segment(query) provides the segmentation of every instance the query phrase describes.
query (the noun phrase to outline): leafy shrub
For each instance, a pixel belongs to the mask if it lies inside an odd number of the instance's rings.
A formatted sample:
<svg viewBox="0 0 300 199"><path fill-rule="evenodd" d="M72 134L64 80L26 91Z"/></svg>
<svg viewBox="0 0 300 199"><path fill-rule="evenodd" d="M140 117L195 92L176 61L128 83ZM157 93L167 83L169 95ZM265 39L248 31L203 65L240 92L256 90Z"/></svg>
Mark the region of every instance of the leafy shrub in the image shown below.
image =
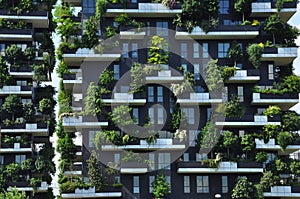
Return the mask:
<svg viewBox="0 0 300 199"><path fill-rule="evenodd" d="M259 44L254 43L254 44L249 45L247 48L247 52L249 56L249 60L256 69L258 69L260 66L261 62L260 60L263 53L263 51L264 47L263 47Z"/></svg>
<svg viewBox="0 0 300 199"><path fill-rule="evenodd" d="M281 110L280 107L279 107L275 105L273 107L272 105L268 107L263 113L264 116L275 117L273 116L281 114Z"/></svg>

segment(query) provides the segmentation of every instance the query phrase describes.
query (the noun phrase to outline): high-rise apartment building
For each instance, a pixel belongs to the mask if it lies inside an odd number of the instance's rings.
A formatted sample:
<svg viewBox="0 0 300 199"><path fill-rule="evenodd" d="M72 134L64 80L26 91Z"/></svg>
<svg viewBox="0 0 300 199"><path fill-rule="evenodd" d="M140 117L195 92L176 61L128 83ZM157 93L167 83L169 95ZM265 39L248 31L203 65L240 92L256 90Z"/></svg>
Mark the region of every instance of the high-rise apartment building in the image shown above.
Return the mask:
<svg viewBox="0 0 300 199"><path fill-rule="evenodd" d="M61 174L60 179L61 198L192 198L300 198L300 189L298 180L300 165L299 161L288 156L300 148L298 131L300 126L298 114L288 110L299 101L299 78L293 74L292 63L297 56L297 48L294 41L299 31L286 23L296 11L297 1L249 1L215 0L211 1L191 0L176 1L170 0L161 1L141 0L110 1L104 0L72 0L66 1L56 9L58 23L57 30L61 37L62 42L58 50L58 56L60 63L58 71L61 78L59 99L60 107L60 119L58 129L58 150L62 155L60 163ZM78 14L74 14L73 6L80 7Z"/></svg>

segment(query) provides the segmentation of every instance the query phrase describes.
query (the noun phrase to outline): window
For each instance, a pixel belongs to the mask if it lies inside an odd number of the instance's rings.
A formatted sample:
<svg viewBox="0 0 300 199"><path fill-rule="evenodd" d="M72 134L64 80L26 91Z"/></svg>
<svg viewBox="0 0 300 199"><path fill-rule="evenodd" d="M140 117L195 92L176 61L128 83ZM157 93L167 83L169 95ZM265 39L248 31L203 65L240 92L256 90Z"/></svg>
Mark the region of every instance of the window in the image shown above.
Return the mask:
<svg viewBox="0 0 300 199"><path fill-rule="evenodd" d="M154 87L150 86L148 88L148 102L154 102Z"/></svg>
<svg viewBox="0 0 300 199"><path fill-rule="evenodd" d="M2 155L0 155L0 165L4 165L4 156Z"/></svg>
<svg viewBox="0 0 300 199"><path fill-rule="evenodd" d="M199 64L194 64L194 79L196 80L200 80L200 69Z"/></svg>
<svg viewBox="0 0 300 199"><path fill-rule="evenodd" d="M222 96L225 102L229 101L228 100L228 87L227 86L223 88L226 90L222 93Z"/></svg>
<svg viewBox="0 0 300 199"><path fill-rule="evenodd" d="M202 51L202 57L204 58L208 58L209 57L208 48L208 43L203 43L202 45L202 49L203 53Z"/></svg>
<svg viewBox="0 0 300 199"><path fill-rule="evenodd" d="M21 101L23 105L27 103L31 103L32 101L32 99L21 99Z"/></svg>
<svg viewBox="0 0 300 199"><path fill-rule="evenodd" d="M19 164L20 166L25 159L26 159L26 155L15 155L15 163Z"/></svg>
<svg viewBox="0 0 300 199"><path fill-rule="evenodd" d="M203 64L202 66L203 74L206 75L206 70L207 64Z"/></svg>
<svg viewBox="0 0 300 199"><path fill-rule="evenodd" d="M239 136L240 138L244 136L245 132L244 130L239 130Z"/></svg>
<svg viewBox="0 0 300 199"><path fill-rule="evenodd" d="M189 130L189 136L188 134L189 138L189 146L194 147L196 144L197 137L200 131L198 130Z"/></svg>
<svg viewBox="0 0 300 199"><path fill-rule="evenodd" d="M197 176L197 183L196 181L197 187L197 193L209 193L209 181L208 176Z"/></svg>
<svg viewBox="0 0 300 199"><path fill-rule="evenodd" d="M154 109L153 108L149 108L148 111L148 116L150 120L150 123L153 124L154 124Z"/></svg>
<svg viewBox="0 0 300 199"><path fill-rule="evenodd" d="M150 33L151 29L151 26L150 21L148 21L146 22L147 26L147 36L150 36L151 32Z"/></svg>
<svg viewBox="0 0 300 199"><path fill-rule="evenodd" d="M243 89L243 86L238 86L238 97L241 103L242 102L244 101Z"/></svg>
<svg viewBox="0 0 300 199"><path fill-rule="evenodd" d="M119 168L120 160L120 154L116 153L115 155L114 153L114 163L116 166L116 168Z"/></svg>
<svg viewBox="0 0 300 199"><path fill-rule="evenodd" d="M193 58L199 58L199 44L198 43L194 43L193 46Z"/></svg>
<svg viewBox="0 0 300 199"><path fill-rule="evenodd" d="M120 184L121 183L121 179L120 176L115 176L115 183L119 183Z"/></svg>
<svg viewBox="0 0 300 199"><path fill-rule="evenodd" d="M82 3L82 9L83 13L95 13L95 4L96 6L95 0L83 0Z"/></svg>
<svg viewBox="0 0 300 199"><path fill-rule="evenodd" d="M163 102L163 87L159 86L157 88L157 102Z"/></svg>
<svg viewBox="0 0 300 199"><path fill-rule="evenodd" d="M160 36L168 36L168 22L156 22L156 34Z"/></svg>
<svg viewBox="0 0 300 199"><path fill-rule="evenodd" d="M187 72L187 64L186 63L182 63L181 65L183 72L183 73Z"/></svg>
<svg viewBox="0 0 300 199"><path fill-rule="evenodd" d="M129 57L128 50L128 43L123 43L123 56L124 58L128 58Z"/></svg>
<svg viewBox="0 0 300 199"><path fill-rule="evenodd" d="M137 3L137 0L131 0L131 3Z"/></svg>
<svg viewBox="0 0 300 199"><path fill-rule="evenodd" d="M187 58L187 44L185 43L181 43L181 57L183 58Z"/></svg>
<svg viewBox="0 0 300 199"><path fill-rule="evenodd" d="M230 47L230 44L228 43L218 43L218 58L225 58L227 57L227 53Z"/></svg>
<svg viewBox="0 0 300 199"><path fill-rule="evenodd" d="M228 14L229 12L229 0L219 0L219 12L222 14Z"/></svg>
<svg viewBox="0 0 300 199"><path fill-rule="evenodd" d="M157 124L163 124L164 122L164 117L163 108L158 108L157 111Z"/></svg>
<svg viewBox="0 0 300 199"><path fill-rule="evenodd" d="M134 194L139 193L140 193L139 182L139 176L133 176L133 193L136 193Z"/></svg>
<svg viewBox="0 0 300 199"><path fill-rule="evenodd" d="M17 86L27 86L27 81L16 81Z"/></svg>
<svg viewBox="0 0 300 199"><path fill-rule="evenodd" d="M228 193L228 177L226 176L222 176L222 193Z"/></svg>
<svg viewBox="0 0 300 199"><path fill-rule="evenodd" d="M114 65L114 78L115 80L119 80L120 76L120 69L119 65Z"/></svg>
<svg viewBox="0 0 300 199"><path fill-rule="evenodd" d="M137 108L133 108L133 118L135 122L135 124L139 124L139 109Z"/></svg>
<svg viewBox="0 0 300 199"><path fill-rule="evenodd" d="M184 193L190 193L190 176L184 176Z"/></svg>
<svg viewBox="0 0 300 199"><path fill-rule="evenodd" d="M197 85L193 88L195 89L195 93L203 93L204 92L204 88L201 86Z"/></svg>
<svg viewBox="0 0 300 199"><path fill-rule="evenodd" d="M0 53L4 53L5 51L5 44L0 44Z"/></svg>
<svg viewBox="0 0 300 199"><path fill-rule="evenodd" d="M149 193L153 193L153 189L154 189L152 185L153 181L154 183L155 177L156 176L149 176Z"/></svg>
<svg viewBox="0 0 300 199"><path fill-rule="evenodd" d="M95 147L94 143L94 139L95 137L96 131L89 131L89 147Z"/></svg>
<svg viewBox="0 0 300 199"><path fill-rule="evenodd" d="M149 153L149 160L151 164L150 163L150 167L153 171L155 168L155 154L153 153Z"/></svg>
<svg viewBox="0 0 300 199"><path fill-rule="evenodd" d="M225 20L224 20L223 23L225 25L239 25L243 22L239 21Z"/></svg>
<svg viewBox="0 0 300 199"><path fill-rule="evenodd" d="M170 153L159 153L158 156L158 169L163 169L170 170Z"/></svg>
<svg viewBox="0 0 300 199"><path fill-rule="evenodd" d="M183 156L183 161L189 161L189 153L184 153Z"/></svg>
<svg viewBox="0 0 300 199"><path fill-rule="evenodd" d="M132 59L133 59L137 60L138 58L138 44L136 43L132 43Z"/></svg>
<svg viewBox="0 0 300 199"><path fill-rule="evenodd" d="M269 64L268 67L268 79L270 80L274 80L274 68L273 64Z"/></svg>
<svg viewBox="0 0 300 199"><path fill-rule="evenodd" d="M184 114L185 114L186 118L187 118L188 124L194 124L195 123L194 118L194 108L184 108L182 109Z"/></svg>

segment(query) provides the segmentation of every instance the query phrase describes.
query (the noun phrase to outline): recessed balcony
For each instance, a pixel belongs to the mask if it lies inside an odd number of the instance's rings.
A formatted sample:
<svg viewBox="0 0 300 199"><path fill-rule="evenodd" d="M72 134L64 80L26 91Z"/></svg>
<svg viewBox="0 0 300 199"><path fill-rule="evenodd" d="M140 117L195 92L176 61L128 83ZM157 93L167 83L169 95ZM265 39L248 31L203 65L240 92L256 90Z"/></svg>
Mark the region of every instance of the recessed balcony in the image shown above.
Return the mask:
<svg viewBox="0 0 300 199"><path fill-rule="evenodd" d="M108 126L108 122L98 122L97 117L89 119L84 119L83 116L79 116L77 117L71 116L73 117L64 117L63 120L63 126L65 130L75 131L84 128L98 128L106 126Z"/></svg>
<svg viewBox="0 0 300 199"><path fill-rule="evenodd" d="M245 115L241 118L225 118L225 121L221 121L222 119L224 120L224 118L216 118L215 122L216 126L230 127L233 128L245 128L260 127L268 124L273 125L281 125L280 119L279 117L275 116L273 118L265 116L257 115Z"/></svg>
<svg viewBox="0 0 300 199"><path fill-rule="evenodd" d="M288 2L284 3L282 8L279 13L278 11L277 13L276 3L274 2L253 2L251 5L251 17L267 17L271 15L272 14L278 13L283 20L286 21L287 21L296 13L297 9L297 1L293 1L295 2Z"/></svg>
<svg viewBox="0 0 300 199"><path fill-rule="evenodd" d="M1 19L16 20L22 20L33 25L33 27L38 28L48 28L49 24L48 12L44 11L35 11L27 13L27 12L19 14L13 13L15 12L10 12L10 13L6 10L0 10L0 17Z"/></svg>
<svg viewBox="0 0 300 199"><path fill-rule="evenodd" d="M13 76L17 78L32 78L34 74L33 70L31 66L20 66L16 67L10 66L10 68L9 72L11 76Z"/></svg>
<svg viewBox="0 0 300 199"><path fill-rule="evenodd" d="M65 90L69 91L73 91L72 90L75 85L78 86L82 84L82 74L76 73L78 74L64 74L63 77L63 82Z"/></svg>
<svg viewBox="0 0 300 199"><path fill-rule="evenodd" d="M263 192L264 198L272 197L271 198L277 197L275 198L300 198L300 186L273 186L268 190Z"/></svg>
<svg viewBox="0 0 300 199"><path fill-rule="evenodd" d="M107 9L106 14L107 17L112 17L125 13L129 16L138 17L156 17L154 18L161 17L175 17L177 13L178 14L182 13L181 6L180 4L174 5L176 6L172 9L163 5L160 3L152 3L148 2L150 3L138 3L137 7L133 6L127 9L121 8L116 8L113 4Z"/></svg>
<svg viewBox="0 0 300 199"><path fill-rule="evenodd" d="M64 175L71 176L76 175L81 176L82 174L82 162L74 162L72 166L72 170L68 170L70 169L66 166L64 169Z"/></svg>
<svg viewBox="0 0 300 199"><path fill-rule="evenodd" d="M76 188L74 192L72 193L62 193L62 195L61 195L63 199L71 199L80 198L78 199L85 198L120 198L122 195L122 191L117 188L112 189L108 190L105 186L101 192L97 192L95 188L96 187L92 187L88 189L84 189Z"/></svg>
<svg viewBox="0 0 300 199"><path fill-rule="evenodd" d="M229 83L254 83L260 80L259 70L237 70L235 75L231 77L227 80L224 82Z"/></svg>
<svg viewBox="0 0 300 199"><path fill-rule="evenodd" d="M197 104L202 105L208 105L216 103L221 103L224 101L220 98L221 99L213 99L211 98L209 93L190 93L190 97L185 99L186 98L181 98L181 97L177 99L177 103L187 105L193 105Z"/></svg>
<svg viewBox="0 0 300 199"><path fill-rule="evenodd" d="M202 165L202 163L200 162L192 162L188 161L190 162L178 162L177 165L177 173L180 174L192 174L209 173L213 174L220 173L218 174L227 173L243 173L247 174L256 173L262 173L263 171L263 165L259 163L251 162L238 162L240 163L232 162L221 162L218 168L210 168L206 165Z"/></svg>
<svg viewBox="0 0 300 199"><path fill-rule="evenodd" d="M146 82L147 84L154 83L158 83L156 84L163 83L173 83L180 82L184 80L184 76L183 75L179 76L177 75L173 75L171 70L165 70L165 69L161 71L157 71L157 75L152 75L146 76Z"/></svg>
<svg viewBox="0 0 300 199"><path fill-rule="evenodd" d="M294 94L286 93L281 95L268 93L253 93L252 97L252 101L251 104L256 105L260 105L264 106L269 105L275 105L279 106L282 110L287 110L298 103L299 101L299 94Z"/></svg>
<svg viewBox="0 0 300 199"><path fill-rule="evenodd" d="M28 123L16 124L12 126L10 125L8 126L3 125L5 124L1 124L1 133L24 133L33 134L36 136L48 136L48 127L47 123L39 122L41 123Z"/></svg>
<svg viewBox="0 0 300 199"><path fill-rule="evenodd" d="M272 138L267 142L269 143L265 143L264 140L260 140L256 138L255 141L256 145L256 149L259 150L278 151L278 154L281 155L288 155L296 151L300 150L300 144L298 143L292 144L287 146L285 150L282 150L279 144L277 144L274 138Z"/></svg>
<svg viewBox="0 0 300 199"><path fill-rule="evenodd" d="M146 99L143 96L139 98L137 98L137 95L126 93L113 93L113 98L107 99L103 99L103 104L104 102L107 106L112 105L124 104L139 105L144 105L146 103Z"/></svg>
<svg viewBox="0 0 300 199"><path fill-rule="evenodd" d="M7 188L7 191L12 191L13 189L17 189L18 191L31 192L47 192L48 190L48 186L47 182L41 182L41 185L39 187L35 188L31 187L29 182L12 182L14 183L10 183L9 182L10 186L11 187Z"/></svg>
<svg viewBox="0 0 300 199"><path fill-rule="evenodd" d="M31 96L32 94L32 90L31 88L33 87L27 86L3 86L2 90L1 88L0 91L0 96L3 95L10 95L14 94L24 96Z"/></svg>
<svg viewBox="0 0 300 199"><path fill-rule="evenodd" d="M204 40L233 39L231 38L240 39L252 39L256 38L259 34L259 27L255 26L251 26L247 25L248 26L236 25L219 25L218 27L206 33L198 26L193 29L191 33L189 33L183 28L177 27L176 33L175 35L175 39L181 40L190 39L200 39Z"/></svg>
<svg viewBox="0 0 300 199"><path fill-rule="evenodd" d="M288 65L296 58L298 54L297 52L298 48L296 47L281 47L277 48L273 47L275 48L264 48L263 55L262 53L261 61L273 61L275 65L280 66Z"/></svg>
<svg viewBox="0 0 300 199"><path fill-rule="evenodd" d="M12 147L8 146L7 148L4 143L4 145L1 145L0 152L0 153L4 154L2 153L31 153L32 151L32 149L29 144L29 146L24 146L24 144L18 143L14 143Z"/></svg>
<svg viewBox="0 0 300 199"><path fill-rule="evenodd" d="M33 30L31 29L1 29L0 32L0 41L32 41L33 39Z"/></svg>

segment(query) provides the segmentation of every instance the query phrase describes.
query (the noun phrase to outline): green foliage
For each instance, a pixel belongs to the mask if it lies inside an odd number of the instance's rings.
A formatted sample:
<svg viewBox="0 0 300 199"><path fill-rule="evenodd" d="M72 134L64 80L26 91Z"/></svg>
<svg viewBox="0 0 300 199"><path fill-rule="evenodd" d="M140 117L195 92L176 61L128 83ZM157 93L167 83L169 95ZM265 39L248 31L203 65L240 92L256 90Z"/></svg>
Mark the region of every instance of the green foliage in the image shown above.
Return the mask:
<svg viewBox="0 0 300 199"><path fill-rule="evenodd" d="M43 81L47 80L47 74L48 72L46 67L44 66L46 65L33 65L34 74L33 76L33 80L37 82L38 85L40 85L41 81Z"/></svg>
<svg viewBox="0 0 300 199"><path fill-rule="evenodd" d="M275 105L270 105L263 113L264 116L274 117L275 115L279 115L281 114L281 110L280 107L279 107Z"/></svg>
<svg viewBox="0 0 300 199"><path fill-rule="evenodd" d="M90 49L94 47L98 44L97 27L97 19L93 16L91 16L85 23L85 29L84 33L82 37L82 42L84 46L85 47Z"/></svg>
<svg viewBox="0 0 300 199"><path fill-rule="evenodd" d="M11 79L11 77L8 71L8 67L6 62L1 56L0 59L0 89L4 87L3 86L7 85Z"/></svg>
<svg viewBox="0 0 300 199"><path fill-rule="evenodd" d="M10 95L6 97L4 103L2 105L2 110L6 111L7 112L12 115L12 121L16 120L15 119L15 114L22 113L23 107L23 105L21 101L21 97L17 95Z"/></svg>
<svg viewBox="0 0 300 199"><path fill-rule="evenodd" d="M282 90L285 90L285 92L292 93L299 93L300 91L300 77L294 74L292 74L292 75L284 77L283 81L280 87L281 87Z"/></svg>
<svg viewBox="0 0 300 199"><path fill-rule="evenodd" d="M200 148L205 149L209 149L213 148L216 144L220 135L219 131L218 130L211 121L208 121L201 131L201 134L199 134L199 140Z"/></svg>
<svg viewBox="0 0 300 199"><path fill-rule="evenodd" d="M260 66L261 62L260 60L263 53L263 51L264 47L262 45L254 43L254 44L249 45L247 48L247 53L249 56L249 60L256 69L258 69Z"/></svg>
<svg viewBox="0 0 300 199"><path fill-rule="evenodd" d="M14 182L18 180L19 178L19 173L21 168L20 167L17 163L12 163L8 165L7 164L5 171L4 171L7 177L11 179Z"/></svg>
<svg viewBox="0 0 300 199"><path fill-rule="evenodd" d="M57 151L61 154L61 158L62 160L66 160L67 162L71 162L75 159L77 150L76 147L77 146L73 143L72 136L71 138L70 133L66 133L58 140L57 147Z"/></svg>
<svg viewBox="0 0 300 199"><path fill-rule="evenodd" d="M225 116L230 118L231 117L237 117L242 118L242 117L244 114L245 110L241 103L239 98L235 95L233 95L229 98L231 99L225 104L226 109L225 110Z"/></svg>
<svg viewBox="0 0 300 199"><path fill-rule="evenodd" d="M263 128L264 134L264 138L265 142L268 142L270 138L276 138L279 131L279 127L277 125L267 124L266 125L265 124Z"/></svg>
<svg viewBox="0 0 300 199"><path fill-rule="evenodd" d="M142 86L143 86L145 81L144 73L143 72L143 68L141 64L137 63L135 63L131 68L130 73L131 77L130 86L130 92L133 93L137 92L142 91L141 85Z"/></svg>
<svg viewBox="0 0 300 199"><path fill-rule="evenodd" d="M223 92L224 88L224 85L223 80L220 74L221 74L220 72L217 64L218 60L211 60L207 63L206 72L206 77L205 81L209 90L209 92Z"/></svg>
<svg viewBox="0 0 300 199"><path fill-rule="evenodd" d="M284 132L280 132L277 137L277 141L280 146L282 150L285 150L288 145L292 144L292 143L294 139L293 135L289 132L283 131Z"/></svg>
<svg viewBox="0 0 300 199"><path fill-rule="evenodd" d="M266 152L260 152L256 153L256 154L255 158L256 162L262 163L266 161L268 157Z"/></svg>
<svg viewBox="0 0 300 199"><path fill-rule="evenodd" d="M98 115L102 112L101 110L103 106L103 104L102 100L99 95L98 91L98 87L97 86L96 87L94 82L91 82L87 90L87 94L85 98L84 99L84 115L89 115L94 116Z"/></svg>
<svg viewBox="0 0 300 199"><path fill-rule="evenodd" d="M167 41L163 38L159 36L156 35L152 37L150 41L151 44L150 45L149 54L148 63L159 64L167 64L168 62L169 55L168 50L168 45Z"/></svg>
<svg viewBox="0 0 300 199"><path fill-rule="evenodd" d="M63 20L59 24L56 29L58 34L61 35L63 41L67 42L70 37L70 36L75 35L81 30L81 26L80 22L74 22L69 18L67 18Z"/></svg>
<svg viewBox="0 0 300 199"><path fill-rule="evenodd" d="M16 65L17 61L21 60L22 55L22 51L21 48L20 48L15 44L11 44L13 45L8 46L5 51L5 55L8 62L13 65Z"/></svg>
<svg viewBox="0 0 300 199"><path fill-rule="evenodd" d="M66 179L66 181L61 183L60 186L60 191L63 193L74 193L76 188L83 189L89 189L92 185L86 183L81 180L77 179L71 181L70 179Z"/></svg>
<svg viewBox="0 0 300 199"><path fill-rule="evenodd" d="M290 164L290 169L291 173L295 175L297 177L299 177L300 175L300 161L298 160L293 160Z"/></svg>
<svg viewBox="0 0 300 199"><path fill-rule="evenodd" d="M254 198L254 187L253 183L247 180L248 179L244 177L240 177L242 178L239 178L232 191L232 193L231 197L234 199L250 199Z"/></svg>
<svg viewBox="0 0 300 199"><path fill-rule="evenodd" d="M131 112L132 108L129 107L125 105L121 105L114 108L113 108L112 112L109 113L111 119L113 123L117 126L121 128L125 127L134 123L134 122L131 117L129 113Z"/></svg>
<svg viewBox="0 0 300 199"><path fill-rule="evenodd" d="M96 0L96 9L95 16L98 21L106 12L108 4L108 1L106 0Z"/></svg>
<svg viewBox="0 0 300 199"><path fill-rule="evenodd" d="M24 51L24 53L23 53L28 62L34 61L33 60L35 57L35 52L34 48L30 47L27 47Z"/></svg>
<svg viewBox="0 0 300 199"><path fill-rule="evenodd" d="M255 147L255 142L254 138L252 134L244 134L241 141L242 151L246 153L250 153L248 152L254 151Z"/></svg>
<svg viewBox="0 0 300 199"><path fill-rule="evenodd" d="M61 61L60 62L60 63L57 69L58 76L61 78L63 78L64 73L65 74L69 74L70 72L67 65L65 64L63 60Z"/></svg>
<svg viewBox="0 0 300 199"><path fill-rule="evenodd" d="M228 155L230 154L229 151L229 149L234 147L238 142L238 136L233 133L234 132L229 131L225 131L223 134L223 143L224 147L228 148L227 149Z"/></svg>
<svg viewBox="0 0 300 199"><path fill-rule="evenodd" d="M236 67L232 67L224 66L220 68L220 73L222 74L220 74L223 80L223 81L227 80L231 77L233 77L236 73L237 68Z"/></svg>
<svg viewBox="0 0 300 199"><path fill-rule="evenodd" d="M106 69L100 74L99 79L99 84L104 86L108 86L110 84L114 81L114 72L110 70Z"/></svg>
<svg viewBox="0 0 300 199"><path fill-rule="evenodd" d="M298 114L294 111L287 111L287 113L286 111L282 117L282 122L281 120L282 124L281 126L283 130L284 131L296 131L300 130L300 118Z"/></svg>
<svg viewBox="0 0 300 199"><path fill-rule="evenodd" d="M27 197L25 191L20 192L16 189L18 188L13 188L11 191L0 193L0 199L29 199L28 195Z"/></svg>
<svg viewBox="0 0 300 199"><path fill-rule="evenodd" d="M263 199L263 195L264 189L267 189L278 184L279 178L279 177L274 175L271 171L265 171L263 174L263 175L260 180L259 184L256 185L257 195L257 196L259 199Z"/></svg>
<svg viewBox="0 0 300 199"><path fill-rule="evenodd" d="M116 27L112 26L108 26L104 29L106 30L106 34L105 32L107 38L109 38L115 36L117 33L118 35L118 29Z"/></svg>
<svg viewBox="0 0 300 199"><path fill-rule="evenodd" d="M104 177L103 179L101 165L98 159L97 155L95 151L93 151L90 156L91 157L87 160L88 168L88 176L91 183L91 184L95 186L97 190L99 190L103 187L104 181Z"/></svg>
<svg viewBox="0 0 300 199"><path fill-rule="evenodd" d="M232 59L234 62L234 66L236 66L236 62L240 60L240 59L243 55L241 47L239 43L235 40L231 43L231 45L230 49L229 49L227 54L228 58Z"/></svg>
<svg viewBox="0 0 300 199"><path fill-rule="evenodd" d="M242 14L242 19L244 23L245 20L245 11L246 13L251 6L251 2L253 1L249 0L236 0L234 3L234 10L237 12Z"/></svg>
<svg viewBox="0 0 300 199"><path fill-rule="evenodd" d="M170 185L166 180L164 175L157 175L155 179L152 183L153 189L153 193L154 195L157 199L161 199L170 194L171 189Z"/></svg>
<svg viewBox="0 0 300 199"><path fill-rule="evenodd" d="M206 159L201 161L201 165L205 165L209 167L210 168L219 168L221 161L219 161L216 159Z"/></svg>
<svg viewBox="0 0 300 199"><path fill-rule="evenodd" d="M176 108L171 115L171 117L172 131L174 132L178 129L180 128L178 127L185 128L187 124L187 119L184 113L182 113L181 109L177 108Z"/></svg>
<svg viewBox="0 0 300 199"><path fill-rule="evenodd" d="M51 115L54 111L55 106L56 102L52 99L47 98L43 98L43 99L39 101L39 105L38 109L42 114L47 115Z"/></svg>
<svg viewBox="0 0 300 199"><path fill-rule="evenodd" d="M31 159L27 159L23 161L21 165L21 169L24 171L29 171L33 169L34 168L33 165L33 160Z"/></svg>

